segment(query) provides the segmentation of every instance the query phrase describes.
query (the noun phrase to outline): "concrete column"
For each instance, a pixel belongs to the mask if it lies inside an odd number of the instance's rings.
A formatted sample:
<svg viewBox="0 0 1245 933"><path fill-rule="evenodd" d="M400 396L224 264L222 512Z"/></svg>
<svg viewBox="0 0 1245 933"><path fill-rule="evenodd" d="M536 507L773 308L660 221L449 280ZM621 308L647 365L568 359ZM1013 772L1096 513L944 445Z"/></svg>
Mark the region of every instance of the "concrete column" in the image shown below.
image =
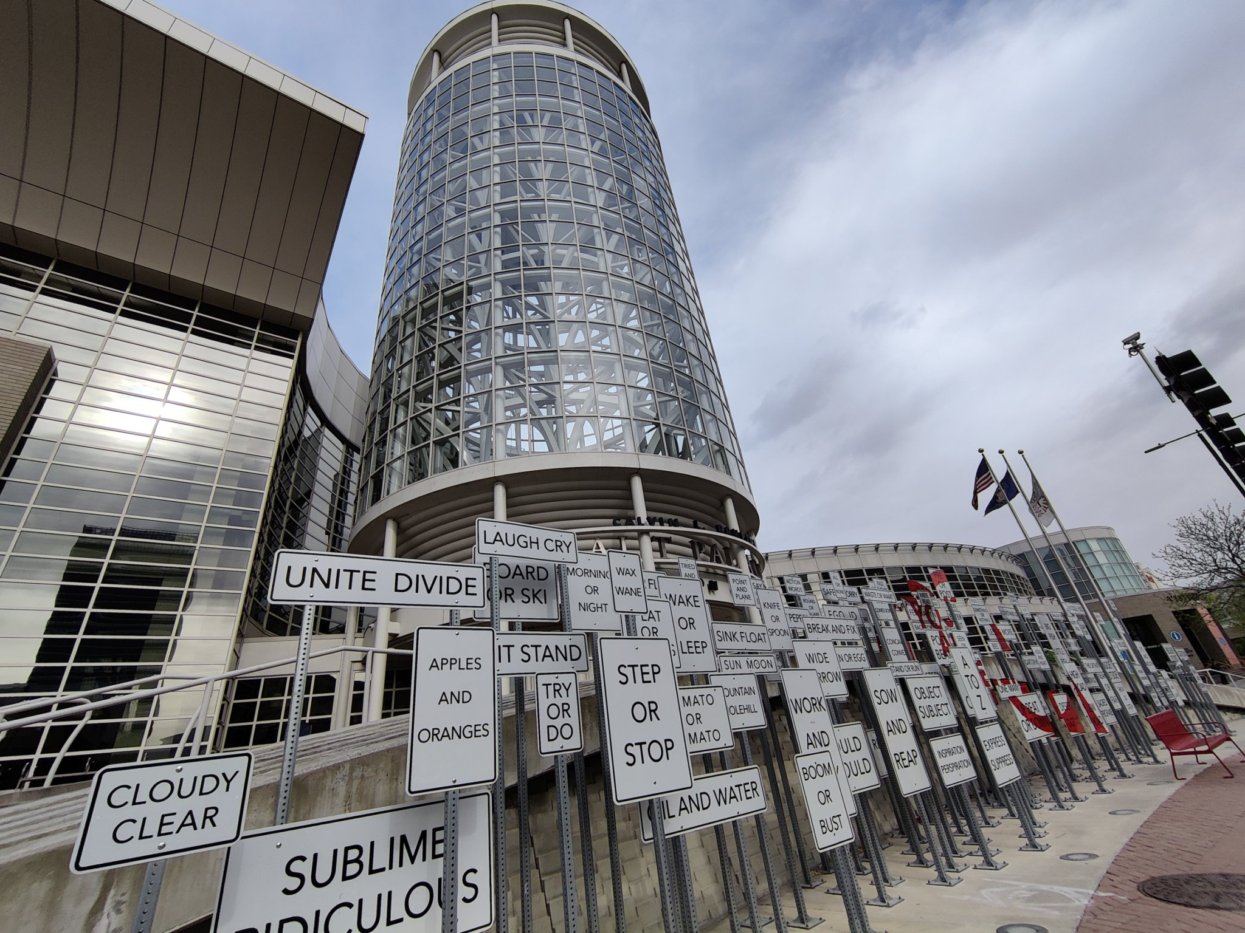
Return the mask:
<svg viewBox="0 0 1245 933"><path fill-rule="evenodd" d="M432 56L430 71L430 80L435 81L439 76L441 72L441 59L439 51L434 50Z"/></svg>
<svg viewBox="0 0 1245 933"><path fill-rule="evenodd" d="M623 83L626 88L631 92L632 88L630 73L630 70L626 61L625 60L620 62L620 72Z"/></svg>
<svg viewBox="0 0 1245 933"><path fill-rule="evenodd" d="M371 678L367 685L368 697L366 722L374 722L382 718L384 686L387 667L387 654L375 653L371 669ZM387 649L392 609L386 606L378 609L377 621L373 636L373 648ZM386 520L384 536L383 557L392 558L396 556L397 531L397 521L391 518Z"/></svg>
<svg viewBox="0 0 1245 933"><path fill-rule="evenodd" d="M728 496L723 499L723 507L728 527L743 532L739 524L733 497Z"/></svg>
<svg viewBox="0 0 1245 933"><path fill-rule="evenodd" d="M496 46L500 44L499 37L499 17L497 13L493 12L490 17L491 21L491 45Z"/></svg>
<svg viewBox="0 0 1245 933"><path fill-rule="evenodd" d="M632 474L630 478L630 488L632 499L632 506L634 514L637 518L647 522L648 517L641 474L637 473ZM655 570L655 566L651 536L646 525L642 525L639 532L638 538L643 568L650 571Z"/></svg>
<svg viewBox="0 0 1245 933"><path fill-rule="evenodd" d="M352 652L343 652L340 660L335 695L331 729L336 730L348 727L355 668L357 660ZM356 644L358 632L358 622L360 611L359 606L352 606L347 608L347 618L343 644L347 648Z"/></svg>
<svg viewBox="0 0 1245 933"><path fill-rule="evenodd" d="M503 521L507 519L507 489L503 481L495 481L493 488L493 519Z"/></svg>
<svg viewBox="0 0 1245 933"><path fill-rule="evenodd" d="M563 18L563 24L565 45L568 50L573 52L575 49L572 28L572 24L570 18Z"/></svg>

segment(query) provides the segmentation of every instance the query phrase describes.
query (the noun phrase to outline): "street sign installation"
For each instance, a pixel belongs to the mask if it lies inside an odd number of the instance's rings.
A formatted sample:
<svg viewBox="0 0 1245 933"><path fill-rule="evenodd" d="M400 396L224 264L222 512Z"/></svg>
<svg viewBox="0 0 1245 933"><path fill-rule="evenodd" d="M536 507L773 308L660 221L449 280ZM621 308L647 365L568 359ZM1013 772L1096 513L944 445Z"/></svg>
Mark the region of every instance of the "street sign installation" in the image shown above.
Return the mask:
<svg viewBox="0 0 1245 933"><path fill-rule="evenodd" d="M875 766L873 754L863 724L858 722L834 725L833 730L840 757L842 770L850 791L853 795L876 788L881 786L878 772Z"/></svg>
<svg viewBox="0 0 1245 933"><path fill-rule="evenodd" d="M638 555L626 552L612 550L607 553L607 563L610 576L613 607L615 611L621 614L638 614L647 611L647 605L642 566Z"/></svg>
<svg viewBox="0 0 1245 933"><path fill-rule="evenodd" d="M268 597L270 603L282 605L401 606L476 608L484 606L486 585L483 568L467 564L392 559L286 549L276 552Z"/></svg>
<svg viewBox="0 0 1245 933"><path fill-rule="evenodd" d="M714 637L711 627L709 614L700 581L696 580L667 577L661 583L662 597L670 602L672 609L680 673L710 673L718 670L714 647Z"/></svg>
<svg viewBox="0 0 1245 933"><path fill-rule="evenodd" d="M482 518L476 518L476 551L480 557L499 557L530 561L539 561L575 564L579 556L574 533L537 526Z"/></svg>
<svg viewBox="0 0 1245 933"><path fill-rule="evenodd" d="M828 642L801 640L795 643L795 652L797 663L801 669L810 669L817 672L823 695L830 698L844 699L848 697L847 685L832 644Z"/></svg>
<svg viewBox="0 0 1245 933"><path fill-rule="evenodd" d="M797 670L785 669L780 672L791 724L798 751L802 753L824 750L833 747L832 723L820 680L815 670Z"/></svg>
<svg viewBox="0 0 1245 933"><path fill-rule="evenodd" d="M602 637L598 642L601 676L600 688L605 706L606 737L615 804L627 803L688 789L692 786L692 771L680 714L676 677L668 643L663 639Z"/></svg>
<svg viewBox="0 0 1245 933"><path fill-rule="evenodd" d="M555 569L553 563L498 558L499 610L501 618L509 620L538 621L554 621L558 619L558 605ZM475 613L476 618L490 618L489 595L486 588L483 609Z"/></svg>
<svg viewBox="0 0 1245 933"><path fill-rule="evenodd" d="M659 798L657 802L662 809L664 831L667 838L765 812L767 804L759 767L753 766L697 776L691 789ZM653 830L647 807L640 808L642 840L647 843L653 842Z"/></svg>
<svg viewBox="0 0 1245 933"><path fill-rule="evenodd" d="M95 774L87 806L70 862L71 871L81 874L230 845L240 837L244 823L253 756L248 752L105 767Z"/></svg>
<svg viewBox="0 0 1245 933"><path fill-rule="evenodd" d="M738 573L727 574L728 583L732 600L735 606L755 606L756 602L752 579L747 574Z"/></svg>
<svg viewBox="0 0 1245 933"><path fill-rule="evenodd" d="M495 646L492 629L433 627L417 628L412 663L412 697L406 791L412 795L492 783L497 775L496 751Z"/></svg>
<svg viewBox="0 0 1245 933"><path fill-rule="evenodd" d="M714 621L712 625L715 647L718 652L765 653L771 652L768 631L764 626L754 624L721 622Z"/></svg>
<svg viewBox="0 0 1245 933"><path fill-rule="evenodd" d="M330 931L397 927L430 932L441 930L441 899L445 832L443 801L437 800L260 830L246 835L227 852L212 930L216 933L240 931ZM489 793L463 794L458 803L458 933L484 930L493 923L493 843Z"/></svg>
<svg viewBox="0 0 1245 933"><path fill-rule="evenodd" d="M923 675L906 679L907 688L913 701L913 705L923 731L928 732L955 727L958 722L954 705L941 675Z"/></svg>

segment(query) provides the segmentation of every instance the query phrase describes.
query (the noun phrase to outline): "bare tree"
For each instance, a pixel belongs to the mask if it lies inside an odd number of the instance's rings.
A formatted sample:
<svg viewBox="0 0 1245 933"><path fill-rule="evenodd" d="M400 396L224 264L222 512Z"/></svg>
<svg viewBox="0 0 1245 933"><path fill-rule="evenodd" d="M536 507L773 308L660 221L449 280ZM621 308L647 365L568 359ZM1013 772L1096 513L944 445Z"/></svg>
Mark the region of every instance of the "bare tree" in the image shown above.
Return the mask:
<svg viewBox="0 0 1245 933"><path fill-rule="evenodd" d="M1245 515L1234 513L1231 506L1215 503L1183 517L1172 524L1176 539L1156 554L1167 563L1172 575L1184 585L1204 595L1216 593L1245 595Z"/></svg>

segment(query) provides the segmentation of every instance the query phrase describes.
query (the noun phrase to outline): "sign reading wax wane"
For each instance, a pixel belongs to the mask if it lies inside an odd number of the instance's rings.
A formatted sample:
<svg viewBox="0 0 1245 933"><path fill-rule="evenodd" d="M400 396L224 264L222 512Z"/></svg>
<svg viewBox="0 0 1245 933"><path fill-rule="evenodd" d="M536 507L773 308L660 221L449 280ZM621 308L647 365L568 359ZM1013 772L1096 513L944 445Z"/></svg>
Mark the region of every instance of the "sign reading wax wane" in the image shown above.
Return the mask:
<svg viewBox="0 0 1245 933"><path fill-rule="evenodd" d="M81 874L230 845L242 836L252 764L250 752L105 767L95 774L87 807L70 863L71 871Z"/></svg>
<svg viewBox="0 0 1245 933"><path fill-rule="evenodd" d="M492 783L497 775L496 753L495 650L494 632L490 629L472 629L453 627L423 627L416 629L412 669L412 700L407 775L407 792L412 795Z"/></svg>
<svg viewBox="0 0 1245 933"><path fill-rule="evenodd" d="M480 557L506 557L525 560L575 564L578 560L576 537L573 533L543 527L481 518L476 519L476 550Z"/></svg>
<svg viewBox="0 0 1245 933"><path fill-rule="evenodd" d="M682 721L676 677L669 643L663 638L606 637L599 638L597 646L601 674L599 688L605 704L605 720L614 802L619 805L688 789L692 786L693 778Z"/></svg>
<svg viewBox="0 0 1245 933"><path fill-rule="evenodd" d="M467 564L393 559L287 549L276 552L268 597L270 603L281 605L400 606L479 608L484 606L486 585L483 568Z"/></svg>
<svg viewBox="0 0 1245 933"><path fill-rule="evenodd" d="M213 927L214 933L257 931L295 933L397 928L435 933L442 927L441 901L445 837L443 800L438 800L265 829L248 834L227 851ZM488 792L461 796L458 811L458 933L486 930L493 922L493 846L490 798Z"/></svg>

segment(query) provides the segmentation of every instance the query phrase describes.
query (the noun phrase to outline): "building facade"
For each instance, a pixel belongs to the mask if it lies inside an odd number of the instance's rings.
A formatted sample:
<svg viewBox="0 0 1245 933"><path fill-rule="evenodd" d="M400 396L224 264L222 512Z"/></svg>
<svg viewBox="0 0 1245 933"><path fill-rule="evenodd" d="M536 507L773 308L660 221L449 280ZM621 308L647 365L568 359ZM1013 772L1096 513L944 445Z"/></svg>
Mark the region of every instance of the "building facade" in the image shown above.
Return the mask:
<svg viewBox="0 0 1245 933"><path fill-rule="evenodd" d="M5 375L0 474L0 700L10 721L31 699L90 691L94 702L245 666L250 645L273 639L290 655L288 615L264 605L265 569L276 547L342 547L353 515L366 382L340 352L318 296L364 126L362 115L155 7L119 3L3 1L0 36L0 369ZM0 747L0 788L79 778L105 764L172 752L199 710L202 690L133 700L8 733ZM288 675L239 684L234 723L217 711L233 694L214 687L205 697L207 735L227 745L274 740ZM340 616L324 612L316 627L329 636L343 626Z"/></svg>
<svg viewBox="0 0 1245 933"><path fill-rule="evenodd" d="M1034 538L1034 546L1023 540L1004 545L1000 550L1017 556L1035 591L1041 595L1055 597L1049 581L1053 579L1063 599L1072 603L1079 596L1087 601L1097 599L1092 583L1084 576L1087 567L1100 591L1108 598L1145 593L1152 589L1113 529L1105 526L1089 526L1069 529L1066 536L1060 532L1047 532L1059 555L1058 560L1042 538ZM1075 584L1075 592L1064 568L1071 571ZM1039 572L1038 559L1045 568Z"/></svg>
<svg viewBox="0 0 1245 933"><path fill-rule="evenodd" d="M377 334L364 447L360 513L351 550L454 561L470 557L474 517L496 515L574 530L584 543L629 547L659 569L688 556L718 567L761 566L754 542L758 519L642 81L621 46L598 24L560 3L492 3L468 10L441 30L420 57L411 84Z"/></svg>

